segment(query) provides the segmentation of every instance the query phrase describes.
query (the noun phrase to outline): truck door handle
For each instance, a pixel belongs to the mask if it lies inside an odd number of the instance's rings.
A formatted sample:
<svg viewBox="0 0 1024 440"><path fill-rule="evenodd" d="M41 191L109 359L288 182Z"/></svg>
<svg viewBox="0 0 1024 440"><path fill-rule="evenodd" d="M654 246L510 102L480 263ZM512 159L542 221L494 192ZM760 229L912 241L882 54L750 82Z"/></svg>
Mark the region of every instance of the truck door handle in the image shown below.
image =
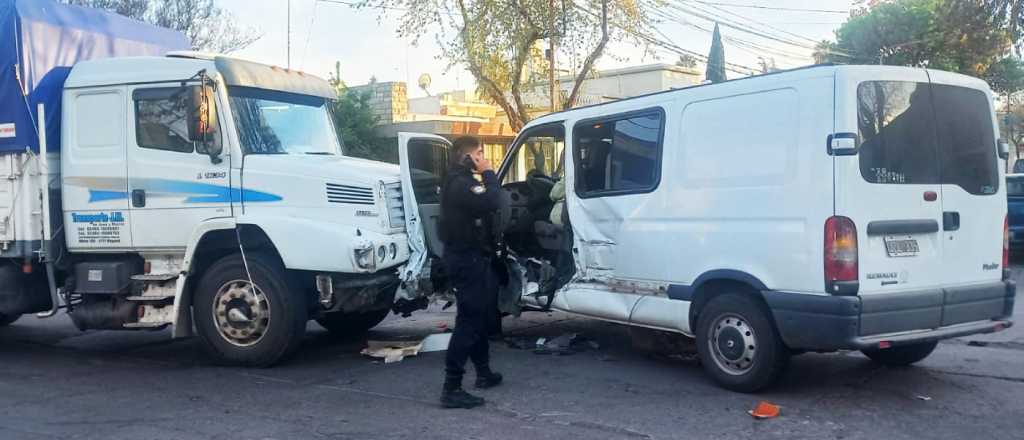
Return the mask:
<svg viewBox="0 0 1024 440"><path fill-rule="evenodd" d="M136 208L141 208L146 206L146 194L145 190L137 189L132 191L131 196L132 202L132 206Z"/></svg>
<svg viewBox="0 0 1024 440"><path fill-rule="evenodd" d="M960 226L960 216L959 212L952 212L948 211L943 213L943 231L955 231L959 230Z"/></svg>

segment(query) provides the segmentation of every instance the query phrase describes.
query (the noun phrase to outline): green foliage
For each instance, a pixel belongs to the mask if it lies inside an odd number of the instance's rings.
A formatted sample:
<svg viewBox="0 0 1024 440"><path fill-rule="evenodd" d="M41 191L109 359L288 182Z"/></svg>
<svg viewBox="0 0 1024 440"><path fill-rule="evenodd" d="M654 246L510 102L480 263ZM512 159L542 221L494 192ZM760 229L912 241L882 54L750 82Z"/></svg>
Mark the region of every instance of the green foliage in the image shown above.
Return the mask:
<svg viewBox="0 0 1024 440"><path fill-rule="evenodd" d="M677 66L689 69L696 69L698 62L697 58L691 55L681 55L677 61L675 66Z"/></svg>
<svg viewBox="0 0 1024 440"><path fill-rule="evenodd" d="M928 67L979 76L994 62L1005 55L1010 46L1010 33L982 0L890 0L876 3L869 7L855 12L836 32L837 42L833 48L821 44L815 54L823 51L830 62L854 64L884 64Z"/></svg>
<svg viewBox="0 0 1024 440"><path fill-rule="evenodd" d="M360 0L361 7L376 8L384 15L390 11L399 11L397 34L415 39L434 37L442 46L442 57L454 65L463 65L474 77L481 92L508 115L510 124L517 130L529 120L529 111L523 96L538 91L547 80L546 73L549 63L540 46L547 46L549 39L554 38L557 44L556 60L582 60L573 74L576 79L574 86L575 92L601 56L608 41L624 41L646 49L649 45L635 34L648 31L654 25L647 13L661 5L661 0L642 2L634 0L582 0L578 1L528 0ZM606 6L609 25L605 34L602 24L602 6ZM578 94L570 93L563 105L573 105ZM558 65L561 71L575 63L565 62Z"/></svg>
<svg viewBox="0 0 1024 440"><path fill-rule="evenodd" d="M985 74L984 78L989 84L993 91L1001 95L1006 96L1012 95L1020 91L1024 90L1024 63L1020 58L1008 57L1000 60L989 67Z"/></svg>
<svg viewBox="0 0 1024 440"><path fill-rule="evenodd" d="M710 50L707 63L706 79L714 83L722 82L727 80L725 68L725 60L724 47L722 43L719 26L716 22L715 26Z"/></svg>
<svg viewBox="0 0 1024 440"><path fill-rule="evenodd" d="M338 99L333 103L332 114L335 127L343 143L344 154L349 156L394 163L398 163L397 150L397 144L391 140L387 140L377 137L374 131L379 119L374 113L370 105L371 89L367 88L361 91L349 89L340 78L340 63L336 63L335 73L329 76L329 83L337 89Z"/></svg>

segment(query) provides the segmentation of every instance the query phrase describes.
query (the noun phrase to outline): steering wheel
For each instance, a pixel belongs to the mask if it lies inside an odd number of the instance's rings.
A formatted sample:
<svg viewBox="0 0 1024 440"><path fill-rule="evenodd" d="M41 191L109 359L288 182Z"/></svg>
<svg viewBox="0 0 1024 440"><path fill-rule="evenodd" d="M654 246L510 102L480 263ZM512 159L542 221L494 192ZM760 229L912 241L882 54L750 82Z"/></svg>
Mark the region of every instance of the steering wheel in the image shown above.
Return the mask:
<svg viewBox="0 0 1024 440"><path fill-rule="evenodd" d="M550 193L557 181L553 178L548 176L537 170L531 170L527 175L526 183L533 193L533 201L539 200L550 201L548 197Z"/></svg>

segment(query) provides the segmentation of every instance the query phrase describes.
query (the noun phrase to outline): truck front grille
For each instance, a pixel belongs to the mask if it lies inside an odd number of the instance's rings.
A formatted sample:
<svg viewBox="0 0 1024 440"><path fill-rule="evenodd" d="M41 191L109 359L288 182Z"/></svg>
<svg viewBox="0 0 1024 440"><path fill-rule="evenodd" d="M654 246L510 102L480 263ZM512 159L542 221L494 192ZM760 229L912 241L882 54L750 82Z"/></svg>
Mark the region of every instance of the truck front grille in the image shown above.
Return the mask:
<svg viewBox="0 0 1024 440"><path fill-rule="evenodd" d="M339 203L365 205L374 205L375 203L373 192L371 188L347 185L326 183L326 196L329 203Z"/></svg>
<svg viewBox="0 0 1024 440"><path fill-rule="evenodd" d="M403 198L401 184L397 182L396 183L386 184L384 188L384 192L390 226L392 229L405 228L405 216Z"/></svg>

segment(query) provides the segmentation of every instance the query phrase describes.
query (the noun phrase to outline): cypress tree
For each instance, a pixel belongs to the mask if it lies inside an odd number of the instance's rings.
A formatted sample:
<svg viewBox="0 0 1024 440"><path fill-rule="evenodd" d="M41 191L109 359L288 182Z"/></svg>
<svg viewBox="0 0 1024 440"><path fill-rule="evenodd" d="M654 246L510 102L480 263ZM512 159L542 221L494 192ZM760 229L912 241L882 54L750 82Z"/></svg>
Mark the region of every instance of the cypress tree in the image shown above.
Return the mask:
<svg viewBox="0 0 1024 440"><path fill-rule="evenodd" d="M714 83L726 81L725 61L724 48L721 40L721 36L718 23L715 24L710 52L708 57L706 75L706 79Z"/></svg>

